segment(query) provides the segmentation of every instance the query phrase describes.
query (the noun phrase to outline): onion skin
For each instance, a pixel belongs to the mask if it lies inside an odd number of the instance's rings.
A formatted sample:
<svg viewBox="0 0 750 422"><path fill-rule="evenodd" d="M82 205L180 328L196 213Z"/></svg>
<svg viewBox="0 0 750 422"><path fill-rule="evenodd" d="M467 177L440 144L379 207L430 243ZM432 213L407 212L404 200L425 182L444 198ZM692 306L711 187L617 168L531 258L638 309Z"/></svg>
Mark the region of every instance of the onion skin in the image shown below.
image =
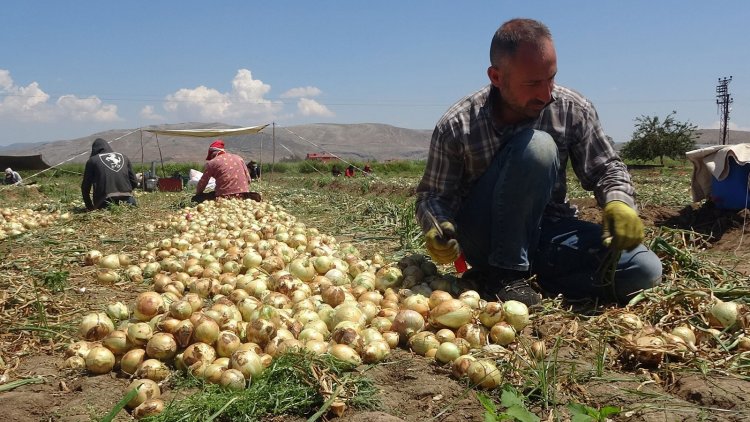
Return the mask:
<svg viewBox="0 0 750 422"><path fill-rule="evenodd" d="M472 362L467 371L467 374L472 383L483 389L491 389L495 388L501 384L502 380L500 372L493 362L486 360Z"/></svg>
<svg viewBox="0 0 750 422"><path fill-rule="evenodd" d="M133 411L133 417L138 420L148 417L155 416L163 412L164 408L164 403L161 399L157 398L148 399L136 407Z"/></svg>
<svg viewBox="0 0 750 422"><path fill-rule="evenodd" d="M424 328L425 321L421 314L412 310L400 310L395 317L391 329L399 334L402 341L407 341L410 337L419 332Z"/></svg>
<svg viewBox="0 0 750 422"><path fill-rule="evenodd" d="M157 383L148 379L136 379L129 385L128 390L137 389L138 392L136 396L127 403L127 408L134 409L149 399L154 398L159 398L161 393Z"/></svg>
<svg viewBox="0 0 750 422"><path fill-rule="evenodd" d="M456 329L470 322L473 315L473 311L469 305L457 299L449 299L442 302L430 311L430 322L437 327Z"/></svg>
<svg viewBox="0 0 750 422"><path fill-rule="evenodd" d="M105 374L110 372L114 368L115 362L115 356L110 350L102 346L96 346L90 350L85 359L86 366L87 370L95 374Z"/></svg>

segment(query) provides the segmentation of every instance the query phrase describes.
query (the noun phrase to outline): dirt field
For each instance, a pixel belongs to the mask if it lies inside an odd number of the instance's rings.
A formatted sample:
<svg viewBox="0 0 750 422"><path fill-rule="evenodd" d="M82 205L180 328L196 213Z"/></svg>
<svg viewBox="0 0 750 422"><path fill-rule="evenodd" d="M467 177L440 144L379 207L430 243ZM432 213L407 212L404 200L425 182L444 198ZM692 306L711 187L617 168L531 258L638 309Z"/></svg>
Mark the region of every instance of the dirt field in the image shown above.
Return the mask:
<svg viewBox="0 0 750 422"><path fill-rule="evenodd" d="M96 376L63 368L63 349L75 334L74 321L85 312L117 300L129 303L143 287L124 282L110 287L96 284L92 267L81 266L78 254L96 246L104 252L123 252L136 256L144 243L164 238L169 229L145 230L146 225L154 220L136 216L98 214L74 214L72 223L62 223L39 229L31 236L0 241L0 254L3 258L0 275L0 355L4 361L0 386L16 380L31 379L37 381L0 393L0 416L7 421L88 421L100 419L122 398L129 380L114 373ZM572 416L565 406L573 401L594 409L617 405L622 411L611 420L634 421L741 421L750 419L750 382L745 368L750 362L746 356L739 356L739 371L716 369L688 362L665 363L657 367L642 367L619 356L617 347L602 348L594 326L601 323L596 317L601 312L590 315L576 315L565 312L546 312L534 318L523 334L545 340L548 350L555 350L554 376L543 381L552 384L542 389L542 379L528 379L518 382L518 390L537 393L528 408L542 420L567 420ZM400 421L485 421L485 409L477 399L477 391L467 387L467 382L452 377L448 368L437 365L435 361L398 349L385 364L358 368L374 381L381 391L382 407L375 411L348 410L339 420L377 422ZM744 235L747 229L746 214L720 211L704 206L647 206L640 211L648 229L673 228L691 230L711 237L690 245L702 259L746 275L750 272L750 240ZM54 269L69 271L68 286L61 292L40 291L41 298L28 288L29 274L48 274ZM26 328L31 320L38 322L36 303L44 303L47 324L73 327L47 336L41 331ZM141 209L151 217L173 213L176 208L142 198ZM591 200L577 200L583 219L599 221L600 213ZM299 220L314 225L318 217L314 215L298 215ZM303 420L297 417L279 416L272 420L285 421ZM132 418L123 410L115 420L127 421ZM32 194L23 201L43 200L43 195ZM597 368L602 349L607 351L601 368ZM167 388L164 394L168 400L178 394ZM499 393L483 392L499 402ZM344 238L347 233L331 233Z"/></svg>

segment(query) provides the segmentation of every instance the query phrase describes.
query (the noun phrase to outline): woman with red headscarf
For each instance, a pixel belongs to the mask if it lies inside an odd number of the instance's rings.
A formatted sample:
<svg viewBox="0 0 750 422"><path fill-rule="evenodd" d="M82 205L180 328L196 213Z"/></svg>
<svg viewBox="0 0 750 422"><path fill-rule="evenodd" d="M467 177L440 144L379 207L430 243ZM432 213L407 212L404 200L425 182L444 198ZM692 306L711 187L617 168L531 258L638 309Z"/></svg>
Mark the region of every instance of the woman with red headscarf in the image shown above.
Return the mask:
<svg viewBox="0 0 750 422"><path fill-rule="evenodd" d="M245 198L249 191L250 176L244 161L240 156L226 152L223 140L216 140L210 145L203 174L196 187L196 197L201 197L211 177L216 181L214 193L216 198Z"/></svg>

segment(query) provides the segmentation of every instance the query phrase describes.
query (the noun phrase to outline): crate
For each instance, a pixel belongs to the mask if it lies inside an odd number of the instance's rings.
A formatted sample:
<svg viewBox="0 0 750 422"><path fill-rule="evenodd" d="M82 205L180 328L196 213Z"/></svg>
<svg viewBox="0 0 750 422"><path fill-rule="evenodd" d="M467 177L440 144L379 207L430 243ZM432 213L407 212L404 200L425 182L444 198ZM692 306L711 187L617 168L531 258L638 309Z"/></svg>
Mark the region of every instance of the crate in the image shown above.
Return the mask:
<svg viewBox="0 0 750 422"><path fill-rule="evenodd" d="M731 210L739 210L744 208L748 208L749 187L748 186L750 171L750 162L740 165L733 157L729 157L727 161L729 168L728 176L725 179L720 181L713 177L712 182L710 198L718 209Z"/></svg>
<svg viewBox="0 0 750 422"><path fill-rule="evenodd" d="M160 178L158 181L158 188L160 191L173 192L178 192L183 190L183 179L180 177L175 177L171 178Z"/></svg>

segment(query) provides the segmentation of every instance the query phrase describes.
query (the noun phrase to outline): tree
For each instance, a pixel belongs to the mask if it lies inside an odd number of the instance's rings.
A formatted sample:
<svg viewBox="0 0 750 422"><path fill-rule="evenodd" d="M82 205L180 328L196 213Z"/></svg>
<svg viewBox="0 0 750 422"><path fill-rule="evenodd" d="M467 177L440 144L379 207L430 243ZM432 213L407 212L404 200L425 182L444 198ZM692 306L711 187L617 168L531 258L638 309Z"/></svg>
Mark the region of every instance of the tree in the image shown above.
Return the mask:
<svg viewBox="0 0 750 422"><path fill-rule="evenodd" d="M635 119L636 125L632 138L621 150L621 154L624 159L639 160L645 161L658 158L663 167L665 156L675 159L683 159L686 152L695 148L694 132L697 130L697 126L688 122L680 122L675 117L677 111L673 111L662 121L656 116L647 116L643 115Z"/></svg>

